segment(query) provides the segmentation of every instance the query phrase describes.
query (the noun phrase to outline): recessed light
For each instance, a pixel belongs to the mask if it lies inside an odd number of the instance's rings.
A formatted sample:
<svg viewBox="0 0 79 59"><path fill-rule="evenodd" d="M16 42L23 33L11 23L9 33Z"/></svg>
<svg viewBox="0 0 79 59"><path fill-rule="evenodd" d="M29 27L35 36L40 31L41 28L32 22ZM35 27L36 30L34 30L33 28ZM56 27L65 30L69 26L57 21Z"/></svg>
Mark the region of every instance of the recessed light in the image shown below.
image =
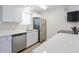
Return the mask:
<svg viewBox="0 0 79 59"><path fill-rule="evenodd" d="M39 7L41 7L43 9L47 9L47 6L43 5L39 5Z"/></svg>
<svg viewBox="0 0 79 59"><path fill-rule="evenodd" d="M27 7L23 9L25 10L23 11L27 12L31 10L33 8L31 7Z"/></svg>

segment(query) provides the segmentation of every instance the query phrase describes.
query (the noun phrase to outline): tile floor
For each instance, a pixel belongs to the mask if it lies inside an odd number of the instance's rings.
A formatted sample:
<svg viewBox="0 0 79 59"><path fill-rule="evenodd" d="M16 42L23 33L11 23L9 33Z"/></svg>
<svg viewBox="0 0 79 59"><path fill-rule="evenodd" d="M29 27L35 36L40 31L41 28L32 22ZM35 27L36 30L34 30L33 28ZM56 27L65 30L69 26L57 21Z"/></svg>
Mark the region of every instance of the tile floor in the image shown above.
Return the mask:
<svg viewBox="0 0 79 59"><path fill-rule="evenodd" d="M19 53L32 53L32 50L40 45L42 43L37 43L31 47L24 50Z"/></svg>
<svg viewBox="0 0 79 59"><path fill-rule="evenodd" d="M32 50L39 46L46 41L46 40L40 43L37 43L30 47L20 52L21 53L32 53Z"/></svg>

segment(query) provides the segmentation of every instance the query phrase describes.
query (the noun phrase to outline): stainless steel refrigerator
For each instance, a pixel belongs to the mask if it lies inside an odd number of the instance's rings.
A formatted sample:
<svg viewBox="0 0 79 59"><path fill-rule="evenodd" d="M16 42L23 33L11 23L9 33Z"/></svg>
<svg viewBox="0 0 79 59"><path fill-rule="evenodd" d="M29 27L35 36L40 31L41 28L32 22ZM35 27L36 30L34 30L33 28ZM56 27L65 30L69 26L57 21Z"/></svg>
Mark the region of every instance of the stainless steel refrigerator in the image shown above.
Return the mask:
<svg viewBox="0 0 79 59"><path fill-rule="evenodd" d="M34 17L33 20L33 29L37 29L38 31L38 42L42 42L46 40L46 20L44 19L42 19L38 17Z"/></svg>

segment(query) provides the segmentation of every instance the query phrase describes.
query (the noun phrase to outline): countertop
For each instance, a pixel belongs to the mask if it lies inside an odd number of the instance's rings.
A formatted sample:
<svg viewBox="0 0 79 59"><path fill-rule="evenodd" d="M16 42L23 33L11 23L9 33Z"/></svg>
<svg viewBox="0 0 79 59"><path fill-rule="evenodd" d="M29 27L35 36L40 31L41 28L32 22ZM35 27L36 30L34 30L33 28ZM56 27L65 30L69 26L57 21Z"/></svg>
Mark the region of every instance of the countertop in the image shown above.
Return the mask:
<svg viewBox="0 0 79 59"><path fill-rule="evenodd" d="M39 31L37 30L6 30L8 31L4 30L6 31L0 31L0 37L8 35L12 35L21 33L25 33L33 31Z"/></svg>
<svg viewBox="0 0 79 59"><path fill-rule="evenodd" d="M72 34L73 32L74 31L65 30L61 30L57 32L60 33L65 33Z"/></svg>
<svg viewBox="0 0 79 59"><path fill-rule="evenodd" d="M79 46L78 48L79 42L79 35L71 34L63 33L59 33L57 34L43 43L32 51L32 52L37 53L79 53Z"/></svg>

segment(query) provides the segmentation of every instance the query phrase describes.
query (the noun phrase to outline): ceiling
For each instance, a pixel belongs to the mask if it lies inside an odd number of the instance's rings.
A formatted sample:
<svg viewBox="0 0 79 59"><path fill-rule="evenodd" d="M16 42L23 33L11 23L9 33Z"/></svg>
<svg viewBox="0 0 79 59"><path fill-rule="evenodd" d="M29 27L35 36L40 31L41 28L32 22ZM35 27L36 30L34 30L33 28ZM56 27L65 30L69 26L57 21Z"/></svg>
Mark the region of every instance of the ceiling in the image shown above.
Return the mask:
<svg viewBox="0 0 79 59"><path fill-rule="evenodd" d="M64 5L47 5L46 4L47 8L46 10L41 8L37 5L21 5L21 7L26 7L31 6L33 11L39 13L41 13L53 10L57 9L62 7Z"/></svg>
<svg viewBox="0 0 79 59"><path fill-rule="evenodd" d="M47 9L45 10L41 8L36 5L33 5L32 8L32 10L36 12L41 13L53 10L57 9L62 7L62 5L47 5Z"/></svg>
<svg viewBox="0 0 79 59"><path fill-rule="evenodd" d="M46 5L47 7L47 9L43 9L37 5L15 5L17 8L17 6L20 7L25 8L29 6L33 8L31 9L35 12L40 13L46 12L57 9L63 7L63 5ZM13 4L13 6L14 6L14 5Z"/></svg>

